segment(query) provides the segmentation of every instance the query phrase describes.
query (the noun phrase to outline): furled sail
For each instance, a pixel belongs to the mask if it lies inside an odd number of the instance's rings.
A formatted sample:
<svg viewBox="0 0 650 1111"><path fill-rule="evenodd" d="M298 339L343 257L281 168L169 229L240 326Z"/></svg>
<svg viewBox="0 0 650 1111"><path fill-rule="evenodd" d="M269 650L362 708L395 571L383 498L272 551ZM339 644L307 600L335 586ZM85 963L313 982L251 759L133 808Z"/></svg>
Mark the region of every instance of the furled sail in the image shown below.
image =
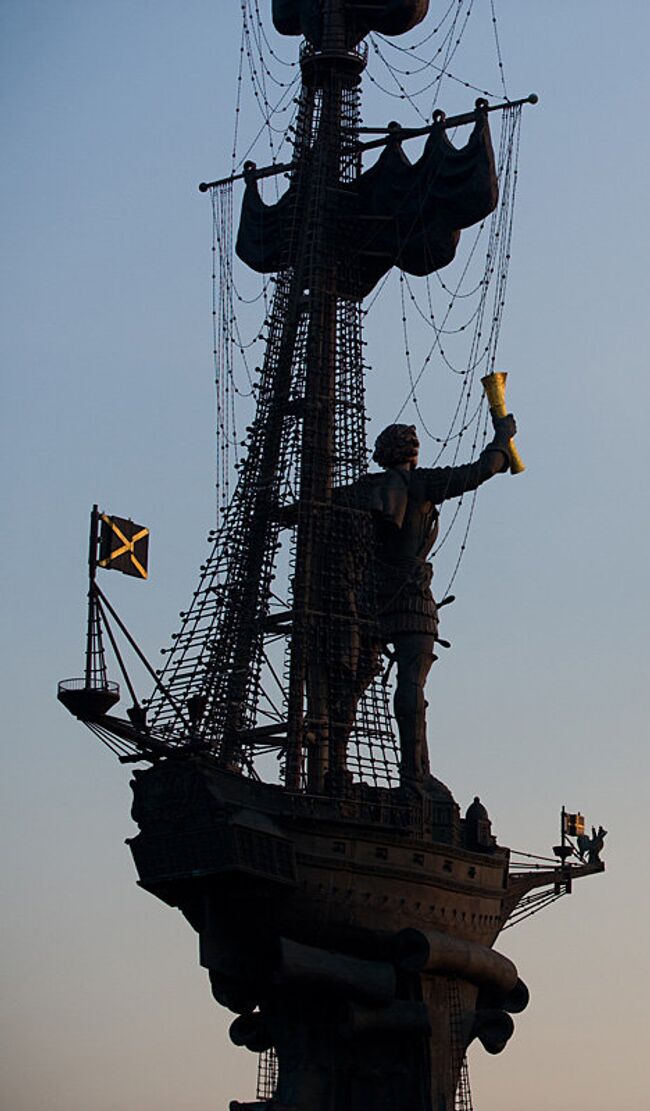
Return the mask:
<svg viewBox="0 0 650 1111"><path fill-rule="evenodd" d="M372 30L387 35L399 35L421 23L428 11L430 0L352 0L346 4L346 29L351 32L354 42L358 42ZM274 24L279 33L287 35L303 35L315 48L320 46L323 22L323 0L273 0L272 15Z"/></svg>
<svg viewBox="0 0 650 1111"><path fill-rule="evenodd" d="M495 209L498 198L498 186L487 116L481 112L465 147L458 149L449 141L442 121L434 125L420 158L412 164L397 140L390 141L375 164L337 194L330 215L332 233L342 237L348 257L353 244L356 265L340 277L339 294L363 299L394 264L409 274L424 276L447 265L453 260L462 230L480 222ZM245 192L236 247L239 257L258 273L274 272L295 265L290 246L294 239L289 233L295 205L296 187L292 185L276 204L266 205L260 197L255 179L248 182Z"/></svg>

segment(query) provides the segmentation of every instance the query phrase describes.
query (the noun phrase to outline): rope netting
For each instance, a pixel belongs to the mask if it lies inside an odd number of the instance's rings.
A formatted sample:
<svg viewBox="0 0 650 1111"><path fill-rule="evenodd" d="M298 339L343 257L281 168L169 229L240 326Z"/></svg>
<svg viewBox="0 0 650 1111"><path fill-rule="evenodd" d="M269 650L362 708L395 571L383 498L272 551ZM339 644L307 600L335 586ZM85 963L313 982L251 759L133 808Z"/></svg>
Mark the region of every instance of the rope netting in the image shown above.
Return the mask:
<svg viewBox="0 0 650 1111"><path fill-rule="evenodd" d="M300 519L306 457L319 454L319 433L310 445L305 400L313 349L314 299L327 284L335 227L324 223L316 238L310 229L309 210L322 186L314 169L317 136L325 135L322 91L301 83L298 62L286 59L269 39L257 0L244 0L231 165L234 173L253 155L271 166L290 158L289 187L294 198L288 237L292 257L308 259L307 295L293 265L270 277L253 274L234 257L232 181L212 189L213 354L216 391L217 521L193 598L159 672L161 685L146 704L151 732L173 746L188 742L187 720L178 708L193 704L191 738L231 766L272 779L282 775L296 708L288 694L296 673L295 655L302 636L305 655L322 659L320 670L304 663L299 711L308 737L312 718L330 736L341 735L351 776L374 787L398 785L398 756L390 709L391 682L382 681L380 659L372 641L372 574L350 554L372 547L369 520L350 497L337 497L336 491L352 489L367 471L365 375L369 365L361 328L397 312L407 384L394 419L403 420L413 414L421 433L435 448L429 465L454 464L475 456L486 440L489 419L478 379L495 368L507 283L517 179L521 106L503 110L496 158L500 189L498 208L476 229L464 234L462 250L450 271L416 280L401 272L383 280L364 306L338 295L331 325L335 364L330 482L335 502L312 534L321 611L300 614L293 589L301 568ZM377 94L382 68L418 119L428 120L443 88L463 83L456 72L478 0L453 0L427 34L396 41L372 35L369 77ZM362 168L359 148L360 96L358 88L340 88L338 138L331 141L340 186L353 183ZM466 547L476 500L475 492L457 500L437 546L453 548L446 594L456 577ZM435 373L437 397L444 376L443 424L437 428L425 402ZM505 92L505 78L493 2L489 6L499 79ZM278 174L258 184L275 201L286 186ZM340 584L345 577L357 584L356 594ZM310 788L304 768L300 785Z"/></svg>
<svg viewBox="0 0 650 1111"><path fill-rule="evenodd" d="M450 1070L451 1089L455 1091L453 1107L453 1111L473 1111L473 1105L466 1051L466 1038L467 1034L462 1011L458 979L449 977L448 984Z"/></svg>

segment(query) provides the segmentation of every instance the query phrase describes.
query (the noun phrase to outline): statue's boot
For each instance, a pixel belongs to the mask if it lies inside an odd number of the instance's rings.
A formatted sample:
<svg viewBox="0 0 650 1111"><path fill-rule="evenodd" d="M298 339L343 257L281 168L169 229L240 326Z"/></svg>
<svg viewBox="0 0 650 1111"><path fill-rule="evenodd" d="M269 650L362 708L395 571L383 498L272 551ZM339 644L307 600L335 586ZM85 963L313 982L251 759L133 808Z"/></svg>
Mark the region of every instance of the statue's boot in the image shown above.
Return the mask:
<svg viewBox="0 0 650 1111"><path fill-rule="evenodd" d="M408 786L421 785L430 775L430 770L426 734L425 702L422 692L418 692L422 695L422 708L411 714L396 713L396 719L398 727L401 752L400 767L400 778L403 785Z"/></svg>
<svg viewBox="0 0 650 1111"><path fill-rule="evenodd" d="M344 798L349 796L353 777L346 765L348 743L350 729L334 725L333 724L330 737L329 758L329 765L325 779L325 792L339 798Z"/></svg>
<svg viewBox="0 0 650 1111"><path fill-rule="evenodd" d="M394 640L397 663L397 682L394 700L394 710L399 732L401 753L400 774L402 784L421 784L430 773L426 733L426 705L424 687L428 673L435 657L433 651L434 640L433 635L416 634L402 634Z"/></svg>

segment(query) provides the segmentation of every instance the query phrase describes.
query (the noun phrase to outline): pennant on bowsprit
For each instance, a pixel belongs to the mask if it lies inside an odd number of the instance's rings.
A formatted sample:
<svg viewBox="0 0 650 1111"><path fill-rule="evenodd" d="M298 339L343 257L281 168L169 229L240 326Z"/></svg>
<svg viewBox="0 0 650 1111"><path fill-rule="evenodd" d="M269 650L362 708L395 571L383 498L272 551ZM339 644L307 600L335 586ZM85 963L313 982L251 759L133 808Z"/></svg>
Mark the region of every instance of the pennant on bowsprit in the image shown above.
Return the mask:
<svg viewBox="0 0 650 1111"><path fill-rule="evenodd" d="M108 569L115 569L125 574L144 579L148 578L148 557L149 529L126 519L101 513L100 518L101 525L99 541L99 553L98 566Z"/></svg>
<svg viewBox="0 0 650 1111"><path fill-rule="evenodd" d="M585 828L585 820L583 815L579 813L570 813L564 812L563 817L565 834L572 837L576 837L584 834Z"/></svg>

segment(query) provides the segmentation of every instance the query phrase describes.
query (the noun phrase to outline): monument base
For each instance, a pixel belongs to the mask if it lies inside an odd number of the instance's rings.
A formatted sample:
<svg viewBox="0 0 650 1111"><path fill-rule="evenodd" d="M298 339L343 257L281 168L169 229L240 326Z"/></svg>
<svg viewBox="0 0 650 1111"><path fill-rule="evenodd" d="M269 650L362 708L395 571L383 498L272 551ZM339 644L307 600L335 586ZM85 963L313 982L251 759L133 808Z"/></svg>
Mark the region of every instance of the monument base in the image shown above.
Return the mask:
<svg viewBox="0 0 650 1111"><path fill-rule="evenodd" d="M182 912L199 935L200 955L217 1001L238 1015L231 1027L232 1041L257 1053L274 1048L278 1063L277 1089L271 1101L231 1106L290 1111L451 1111L465 1050L475 1037L492 1053L503 1049L514 1028L509 1014L524 1008L528 995L512 963L491 949L508 912L508 852L487 835L482 852L466 847L476 842L476 830L467 828L448 789L434 779L422 794L354 787L346 800L298 795L221 770L200 756L165 762L135 773L133 815L141 830L130 842L142 886Z"/></svg>

